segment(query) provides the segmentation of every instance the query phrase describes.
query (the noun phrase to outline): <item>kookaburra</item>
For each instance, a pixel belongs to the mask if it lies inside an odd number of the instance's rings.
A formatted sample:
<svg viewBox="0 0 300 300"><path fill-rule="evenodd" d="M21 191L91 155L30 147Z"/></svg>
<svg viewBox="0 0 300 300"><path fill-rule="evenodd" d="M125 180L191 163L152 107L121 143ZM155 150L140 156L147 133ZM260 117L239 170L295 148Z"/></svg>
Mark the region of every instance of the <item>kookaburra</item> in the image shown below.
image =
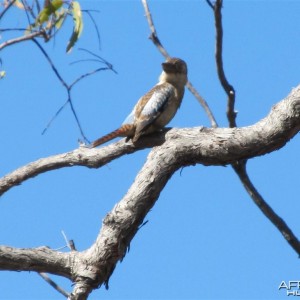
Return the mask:
<svg viewBox="0 0 300 300"><path fill-rule="evenodd" d="M96 140L90 144L91 149L118 137L126 137L131 138L134 144L141 136L154 132L159 131L169 123L176 113L181 104L184 94L185 85L187 82L187 65L182 59L176 58L169 58L162 65L163 70L159 78L159 82L147 93L139 99L132 111L119 128L112 132Z"/></svg>

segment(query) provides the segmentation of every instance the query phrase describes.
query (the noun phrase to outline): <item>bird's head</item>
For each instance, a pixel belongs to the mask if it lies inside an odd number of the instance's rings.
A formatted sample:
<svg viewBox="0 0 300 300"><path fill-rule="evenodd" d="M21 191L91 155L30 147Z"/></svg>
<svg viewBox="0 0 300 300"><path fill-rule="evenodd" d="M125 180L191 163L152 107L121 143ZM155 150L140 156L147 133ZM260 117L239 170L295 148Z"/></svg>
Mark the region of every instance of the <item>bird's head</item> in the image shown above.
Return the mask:
<svg viewBox="0 0 300 300"><path fill-rule="evenodd" d="M179 58L168 58L162 65L163 71L160 77L160 81L163 82L168 82L172 84L179 84L184 86L186 84L187 80L187 67L186 62Z"/></svg>

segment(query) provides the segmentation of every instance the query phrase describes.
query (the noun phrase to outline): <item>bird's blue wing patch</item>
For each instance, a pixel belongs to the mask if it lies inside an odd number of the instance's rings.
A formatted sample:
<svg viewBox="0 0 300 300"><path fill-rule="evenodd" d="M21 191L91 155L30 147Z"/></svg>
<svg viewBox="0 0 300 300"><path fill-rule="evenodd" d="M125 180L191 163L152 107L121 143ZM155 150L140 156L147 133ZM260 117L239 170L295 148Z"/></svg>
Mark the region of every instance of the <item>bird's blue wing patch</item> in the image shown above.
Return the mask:
<svg viewBox="0 0 300 300"><path fill-rule="evenodd" d="M135 113L135 106L134 109L132 111L126 118L123 122L122 125L127 124L132 124L134 123Z"/></svg>
<svg viewBox="0 0 300 300"><path fill-rule="evenodd" d="M147 116L151 116L156 115L162 110L164 106L168 101L174 92L174 88L172 85L168 84L160 84L162 85L157 85L155 90L153 94L143 109L141 113L141 115Z"/></svg>

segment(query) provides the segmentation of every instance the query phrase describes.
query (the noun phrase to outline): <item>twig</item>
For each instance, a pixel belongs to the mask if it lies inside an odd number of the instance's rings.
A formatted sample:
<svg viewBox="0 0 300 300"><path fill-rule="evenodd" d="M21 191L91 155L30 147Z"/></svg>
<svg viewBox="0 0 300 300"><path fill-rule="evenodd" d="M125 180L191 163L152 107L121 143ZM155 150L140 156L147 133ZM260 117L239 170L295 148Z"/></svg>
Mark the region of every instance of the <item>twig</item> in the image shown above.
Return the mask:
<svg viewBox="0 0 300 300"><path fill-rule="evenodd" d="M82 137L86 143L90 144L91 141L86 137L83 130L80 122L74 107L71 96L71 88L73 87L69 87L68 92L68 101L70 105L70 107L76 122L79 129Z"/></svg>
<svg viewBox="0 0 300 300"><path fill-rule="evenodd" d="M99 50L101 50L101 40L99 30L95 20L91 13L91 11L95 12L99 12L98 11L92 10L83 10L81 11L87 13L91 20L95 28L98 40Z"/></svg>
<svg viewBox="0 0 300 300"><path fill-rule="evenodd" d="M51 67L53 71L63 86L67 89L68 89L68 85L64 80L58 71L58 70L55 66L51 59L47 53L41 45L37 40L33 38L32 40L40 50L43 54L47 60Z"/></svg>
<svg viewBox="0 0 300 300"><path fill-rule="evenodd" d="M42 134L44 134L47 130L56 117L57 117L66 105L68 103L69 103L76 122L81 134L83 139L87 142L89 142L89 141L85 135L83 130L76 112L73 105L71 95L70 93L72 88L75 85L68 85L64 80L53 63L51 59L47 53L44 49L36 39L32 39L32 40L38 47L46 58L55 74L59 80L66 89L67 90L68 98L65 104L63 104L55 114L54 116L47 125L45 129L43 130Z"/></svg>
<svg viewBox="0 0 300 300"><path fill-rule="evenodd" d="M115 73L116 75L117 73L117 72L113 67L113 65L103 58L96 54L88 50L83 48L80 48L77 50L86 52L95 57L99 59L97 60L101 63L105 64L108 68L109 69Z"/></svg>
<svg viewBox="0 0 300 300"><path fill-rule="evenodd" d="M142 0L142 3L144 7L145 13L151 33L149 37L154 44L160 52L165 58L169 58L170 56L166 50L163 46L158 37L152 18L147 2L147 0ZM189 90L191 92L201 105L205 111L210 121L212 127L218 127L217 123L209 107L209 106L202 96L199 94L190 81L188 81L186 85L186 86Z"/></svg>
<svg viewBox="0 0 300 300"><path fill-rule="evenodd" d="M150 38L155 45L161 53L166 59L170 57L170 56L166 50L162 45L159 39L154 25L150 11L148 5L147 0L142 0L142 3L144 7L145 13L148 23L151 33L149 38Z"/></svg>
<svg viewBox="0 0 300 300"><path fill-rule="evenodd" d="M47 274L42 272L38 272L39 275L49 284L56 290L60 293L67 298L71 295L63 289L52 280L51 280Z"/></svg>
<svg viewBox="0 0 300 300"><path fill-rule="evenodd" d="M9 2L9 3L0 14L0 21L2 18L5 14L10 8L14 3L16 0L13 0Z"/></svg>
<svg viewBox="0 0 300 300"><path fill-rule="evenodd" d="M217 128L218 126L218 124L213 114L204 98L202 98L202 97L194 87L190 81L188 81L186 85L189 90L199 102L205 111L211 123L211 125L213 128Z"/></svg>
<svg viewBox="0 0 300 300"><path fill-rule="evenodd" d="M47 39L47 36L45 31L43 30L39 30L41 31L34 32L27 35L26 35L16 38L9 40L6 41L1 44L0 45L0 51L4 49L5 47L21 42L29 40L33 40L35 37L42 36L46 39Z"/></svg>
<svg viewBox="0 0 300 300"><path fill-rule="evenodd" d="M65 107L69 102L68 99L56 112L54 115L47 124L43 130L41 134L44 135L46 132L50 127L53 122L57 117L63 110Z"/></svg>
<svg viewBox="0 0 300 300"><path fill-rule="evenodd" d="M77 79L75 79L73 83L70 86L71 88L76 84L83 79L96 73L100 71L109 70L111 69L107 67L102 67L104 68L99 68L95 70L89 72L85 74L80 75Z"/></svg>
<svg viewBox="0 0 300 300"><path fill-rule="evenodd" d="M249 177L246 170L246 162L241 161L231 165L239 177L249 195L262 212L273 224L280 232L289 244L296 252L300 256L300 243L298 239L282 218L278 216L275 212L266 202L254 186Z"/></svg>
<svg viewBox="0 0 300 300"><path fill-rule="evenodd" d="M214 6L210 0L206 0L207 4L213 9L214 9Z"/></svg>
<svg viewBox="0 0 300 300"><path fill-rule="evenodd" d="M236 117L237 113L234 109L235 101L235 91L232 85L228 81L225 74L223 63L223 59L222 55L223 49L223 37L222 14L221 12L222 8L222 4L223 0L217 0L212 7L214 11L215 20L216 36L216 50L215 55L217 67L217 71L219 79L224 90L228 97L227 104L227 116L229 123L229 127L236 127ZM212 3L209 0L208 3Z"/></svg>
<svg viewBox="0 0 300 300"><path fill-rule="evenodd" d="M73 240L69 240L66 235L64 231L62 230L61 232L64 238L67 245L71 251L76 251L75 245Z"/></svg>
<svg viewBox="0 0 300 300"><path fill-rule="evenodd" d="M0 28L0 32L13 31L24 31L27 29L25 28Z"/></svg>

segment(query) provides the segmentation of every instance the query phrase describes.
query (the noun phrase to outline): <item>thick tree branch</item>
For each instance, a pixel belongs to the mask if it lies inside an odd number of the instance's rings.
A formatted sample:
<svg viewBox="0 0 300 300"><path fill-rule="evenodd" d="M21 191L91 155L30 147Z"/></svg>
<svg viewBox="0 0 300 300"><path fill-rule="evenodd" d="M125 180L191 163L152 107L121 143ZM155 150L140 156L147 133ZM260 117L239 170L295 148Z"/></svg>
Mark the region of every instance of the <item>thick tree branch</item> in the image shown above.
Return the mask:
<svg viewBox="0 0 300 300"><path fill-rule="evenodd" d="M269 115L257 123L251 126L239 128L192 128L174 129L170 130L166 129L159 133L146 136L138 143L134 146L131 142L125 143L124 139L118 142L99 149L90 149L82 147L73 151L38 160L16 170L0 179L0 195L15 186L30 178L51 170L78 165L93 168L98 168L123 155L131 153L144 148L167 144L167 148L171 155L176 155L179 153L171 153L171 149L176 148L177 152L181 151L186 155L182 157L182 166L191 165L198 163L206 165L224 165L233 163L237 161L250 158L271 152L282 147L299 131L300 121L300 85L297 88L293 89L289 96L273 107Z"/></svg>
<svg viewBox="0 0 300 300"><path fill-rule="evenodd" d="M52 250L47 247L42 247L34 249L21 249L3 246L0 246L0 270L21 271L28 271L45 272L63 276L67 278L71 278L72 273L71 266L70 254L59 252Z"/></svg>
<svg viewBox="0 0 300 300"><path fill-rule="evenodd" d="M73 251L69 253L63 253L51 250L45 247L34 249L16 249L8 247L0 247L0 270L20 270L44 272L60 275L71 279L75 284L70 299L86 299L93 289L97 288L103 284L107 287L109 279L118 261L123 259L132 239L140 227L145 217L157 200L161 192L172 175L181 167L200 163L206 165L221 165L228 164L234 161L265 154L281 147L300 130L300 85L286 99L275 105L268 116L252 126L241 128L209 128L173 129L163 133L145 137L141 144L152 140L161 146L154 147L148 156L147 161L137 176L132 186L124 197L103 220L103 225L95 243L88 250L81 252ZM100 149L85 149L81 148L56 157L57 163L53 159L51 168L62 167L62 161L64 157L68 162L66 166L70 166L76 164L94 167L101 165L114 156L116 151L121 155L137 149L131 143L125 144L123 140L119 142ZM299 242L288 228L282 221L280 229L290 244L294 244L294 249L300 254ZM40 160L38 165L44 162ZM268 208L264 208L267 214Z"/></svg>

